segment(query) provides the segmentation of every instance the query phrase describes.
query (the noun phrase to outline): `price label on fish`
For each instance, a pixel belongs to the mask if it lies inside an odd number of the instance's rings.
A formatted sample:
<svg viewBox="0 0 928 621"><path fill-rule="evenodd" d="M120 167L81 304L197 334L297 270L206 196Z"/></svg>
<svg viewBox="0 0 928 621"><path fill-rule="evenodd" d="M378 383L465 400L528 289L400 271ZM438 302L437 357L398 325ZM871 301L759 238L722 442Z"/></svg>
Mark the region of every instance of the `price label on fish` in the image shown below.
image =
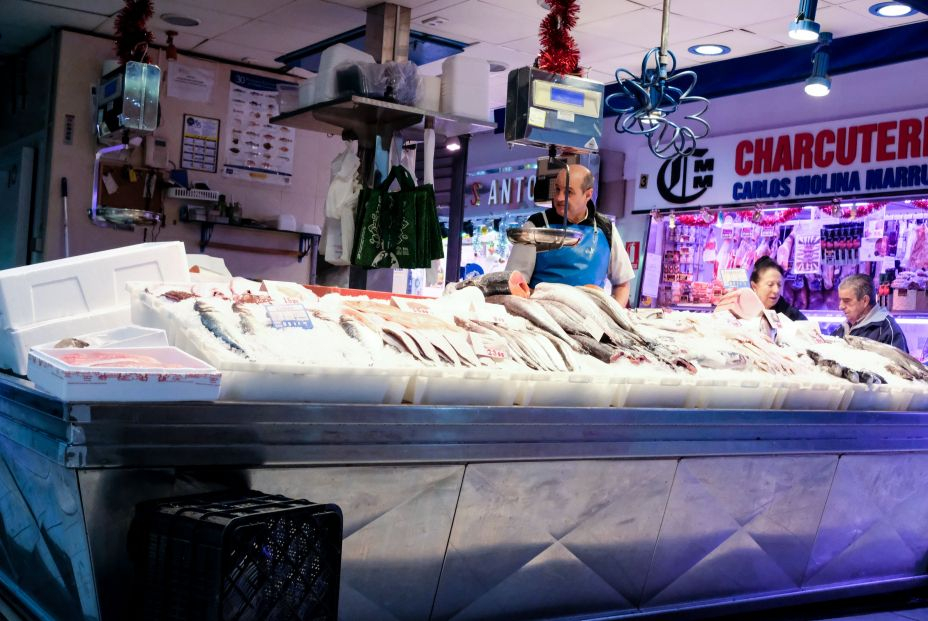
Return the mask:
<svg viewBox="0 0 928 621"><path fill-rule="evenodd" d="M474 333L470 333L469 335L472 348L478 357L485 357L497 360L504 360L507 356L505 351L506 347L505 343L500 340L493 339L485 335L481 335Z"/></svg>
<svg viewBox="0 0 928 621"><path fill-rule="evenodd" d="M266 312L271 324L275 329L294 328L298 328L309 330L313 328L313 324L309 313L305 307L299 304L279 304L277 305L266 305Z"/></svg>

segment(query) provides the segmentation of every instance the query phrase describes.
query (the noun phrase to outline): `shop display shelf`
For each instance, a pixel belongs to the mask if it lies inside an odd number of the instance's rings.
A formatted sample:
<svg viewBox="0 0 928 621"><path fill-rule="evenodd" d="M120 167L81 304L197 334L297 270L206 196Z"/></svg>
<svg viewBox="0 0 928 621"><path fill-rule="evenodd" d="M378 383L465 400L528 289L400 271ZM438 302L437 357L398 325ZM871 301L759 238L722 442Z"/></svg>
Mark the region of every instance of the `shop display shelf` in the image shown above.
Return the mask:
<svg viewBox="0 0 928 621"><path fill-rule="evenodd" d="M480 133L495 130L495 123L482 119L474 119L437 113L406 105L355 95L304 107L273 117L270 122L278 125L318 132L339 135L346 129L364 142L372 143L375 135L388 137L398 131L407 139L420 139L426 122L430 119L438 136L455 136Z"/></svg>

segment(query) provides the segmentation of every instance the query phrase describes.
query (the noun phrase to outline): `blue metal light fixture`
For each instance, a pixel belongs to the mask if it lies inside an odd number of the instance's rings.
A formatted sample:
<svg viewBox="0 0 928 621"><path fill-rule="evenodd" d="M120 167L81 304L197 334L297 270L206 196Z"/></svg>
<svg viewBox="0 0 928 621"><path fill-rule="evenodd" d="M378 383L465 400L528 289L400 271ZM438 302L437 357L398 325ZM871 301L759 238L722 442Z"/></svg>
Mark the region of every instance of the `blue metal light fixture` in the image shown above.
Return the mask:
<svg viewBox="0 0 928 621"><path fill-rule="evenodd" d="M890 18L907 17L915 14L917 11L907 4L899 2L879 2L869 7L869 12L874 15L881 17Z"/></svg>
<svg viewBox="0 0 928 621"><path fill-rule="evenodd" d="M822 32L819 37L819 44L813 52L812 60L813 68L811 76L806 80L804 89L807 95L817 97L822 97L829 94L831 86L831 78L827 75L830 59L830 46L832 39L832 33L828 32Z"/></svg>
<svg viewBox="0 0 928 621"><path fill-rule="evenodd" d="M606 98L604 105L618 114L615 124L615 132L646 136L650 150L656 156L663 159L692 154L695 150L697 140L709 134L710 124L700 116L706 112L709 102L706 98L690 95L698 79L693 71L674 72L676 68L676 57L667 47L669 32L670 0L663 0L663 12L661 46L653 48L646 53L641 64L641 72L638 76L624 68L617 69L615 75L620 92L613 93ZM697 104L681 121L669 117L687 104Z"/></svg>
<svg viewBox="0 0 928 621"><path fill-rule="evenodd" d="M788 34L790 38L801 41L805 41L809 42L814 41L818 38L820 30L820 25L815 21L815 17L817 5L817 0L800 0L799 8L796 17L790 25Z"/></svg>

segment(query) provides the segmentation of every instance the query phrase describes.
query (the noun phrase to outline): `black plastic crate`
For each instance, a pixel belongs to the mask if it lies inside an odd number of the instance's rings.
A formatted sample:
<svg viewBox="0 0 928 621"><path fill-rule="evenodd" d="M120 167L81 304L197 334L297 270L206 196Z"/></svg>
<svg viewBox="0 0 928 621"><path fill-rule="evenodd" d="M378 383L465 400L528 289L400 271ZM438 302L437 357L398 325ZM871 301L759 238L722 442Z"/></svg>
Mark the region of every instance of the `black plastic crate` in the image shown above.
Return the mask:
<svg viewBox="0 0 928 621"><path fill-rule="evenodd" d="M341 560L342 515L338 505L315 503L252 491L210 493L149 501L138 504L130 532L129 546L135 570L134 620L260 621L336 620Z"/></svg>

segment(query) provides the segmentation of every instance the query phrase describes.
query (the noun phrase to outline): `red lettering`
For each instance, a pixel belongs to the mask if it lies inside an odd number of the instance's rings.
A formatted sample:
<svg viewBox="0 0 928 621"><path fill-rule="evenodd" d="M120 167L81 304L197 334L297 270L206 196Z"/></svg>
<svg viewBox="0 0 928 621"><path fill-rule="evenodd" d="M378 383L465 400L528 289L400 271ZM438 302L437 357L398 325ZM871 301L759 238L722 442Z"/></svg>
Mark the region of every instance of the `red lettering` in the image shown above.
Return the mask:
<svg viewBox="0 0 928 621"><path fill-rule="evenodd" d="M861 156L860 161L863 163L867 163L871 161L872 157L872 140L874 133L878 130L878 125L874 123L875 124L869 124L861 125L856 128L858 132L863 138L861 146Z"/></svg>
<svg viewBox="0 0 928 621"><path fill-rule="evenodd" d="M831 166L834 160L834 154L832 150L825 151L826 144L835 144L835 134L830 128L819 132L816 137L815 144L815 164L817 167L824 168Z"/></svg>
<svg viewBox="0 0 928 621"><path fill-rule="evenodd" d="M778 137L772 167L772 172L778 172L784 170L790 170L792 157L791 156L791 137L787 135L782 135Z"/></svg>
<svg viewBox="0 0 928 621"><path fill-rule="evenodd" d="M793 157L793 170L811 168L813 161L813 153L812 148L815 141L814 136L808 132L796 133Z"/></svg>
<svg viewBox="0 0 928 621"><path fill-rule="evenodd" d="M857 139L858 133L856 127L848 128L841 127L837 131L836 158L839 165L846 166L851 164L856 160L857 154Z"/></svg>
<svg viewBox="0 0 928 621"><path fill-rule="evenodd" d="M747 156L753 153L753 143L750 141L744 140L739 142L736 148L736 160L735 167L736 173L740 176L745 176L750 174L752 167L752 162Z"/></svg>
<svg viewBox="0 0 928 621"><path fill-rule="evenodd" d="M888 121L879 123L877 137L877 148L876 161L885 161L895 159L896 154L889 149L894 146L896 142L896 136L889 133L896 129L897 121Z"/></svg>
<svg viewBox="0 0 928 621"><path fill-rule="evenodd" d="M754 174L771 172L771 159L773 148L773 137L768 137L764 139L756 139L754 144L755 154L753 169Z"/></svg>
<svg viewBox="0 0 928 621"><path fill-rule="evenodd" d="M920 156L921 152L920 132L921 128L921 122L917 119L904 119L899 122L899 134L898 159L916 158Z"/></svg>
<svg viewBox="0 0 928 621"><path fill-rule="evenodd" d="M923 130L924 132L922 144L923 150L923 156L928 157L928 117L925 117L923 124Z"/></svg>

